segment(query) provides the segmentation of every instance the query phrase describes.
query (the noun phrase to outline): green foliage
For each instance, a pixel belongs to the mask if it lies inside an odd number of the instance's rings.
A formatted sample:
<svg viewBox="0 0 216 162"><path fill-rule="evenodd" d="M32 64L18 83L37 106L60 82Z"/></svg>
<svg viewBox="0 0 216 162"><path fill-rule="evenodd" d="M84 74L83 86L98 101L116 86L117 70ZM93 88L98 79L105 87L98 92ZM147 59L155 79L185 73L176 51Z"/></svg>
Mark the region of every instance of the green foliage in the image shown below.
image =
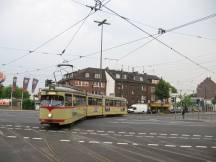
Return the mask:
<svg viewBox="0 0 216 162"><path fill-rule="evenodd" d="M155 93L155 94L159 100L160 98L161 102L163 99L166 99L170 97L169 93L170 85L170 84L165 81L164 81L162 78L156 86Z"/></svg>
<svg viewBox="0 0 216 162"><path fill-rule="evenodd" d="M173 93L177 93L177 89L169 83L167 81L167 83L171 89L172 94Z"/></svg>
<svg viewBox="0 0 216 162"><path fill-rule="evenodd" d="M180 103L182 107L183 106L185 108L187 108L194 105L193 104L193 103L190 95L183 95Z"/></svg>
<svg viewBox="0 0 216 162"><path fill-rule="evenodd" d="M212 104L215 105L216 105L216 95L212 100Z"/></svg>
<svg viewBox="0 0 216 162"><path fill-rule="evenodd" d="M5 86L7 87L2 87L0 90L0 98L11 98L11 86ZM16 91L14 92L13 93L13 97L19 99L21 99L22 95L22 88L16 87ZM28 99L30 96L29 92L28 91L23 93L23 97L24 99Z"/></svg>
<svg viewBox="0 0 216 162"><path fill-rule="evenodd" d="M23 109L30 110L31 110L35 109L35 105L33 101L29 99L25 99L24 101L23 99L23 103L22 106L23 104Z"/></svg>

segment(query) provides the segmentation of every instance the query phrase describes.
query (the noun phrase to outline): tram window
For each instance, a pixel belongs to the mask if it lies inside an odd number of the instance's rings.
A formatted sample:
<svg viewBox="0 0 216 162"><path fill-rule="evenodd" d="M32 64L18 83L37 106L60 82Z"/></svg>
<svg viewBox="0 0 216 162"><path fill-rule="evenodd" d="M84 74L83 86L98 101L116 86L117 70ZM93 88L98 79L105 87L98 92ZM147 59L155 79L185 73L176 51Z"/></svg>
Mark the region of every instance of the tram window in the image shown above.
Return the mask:
<svg viewBox="0 0 216 162"><path fill-rule="evenodd" d="M72 106L72 95L70 94L66 94L65 97L65 106Z"/></svg>
<svg viewBox="0 0 216 162"><path fill-rule="evenodd" d="M95 98L89 97L88 100L88 105L102 105L102 99Z"/></svg>
<svg viewBox="0 0 216 162"><path fill-rule="evenodd" d="M110 102L107 98L105 101L105 105L108 106L110 105Z"/></svg>
<svg viewBox="0 0 216 162"><path fill-rule="evenodd" d="M64 102L64 98L63 96L51 95L42 95L41 98L41 106L63 106Z"/></svg>
<svg viewBox="0 0 216 162"><path fill-rule="evenodd" d="M121 106L121 101L116 101L116 106Z"/></svg>
<svg viewBox="0 0 216 162"><path fill-rule="evenodd" d="M97 105L100 105L101 107L102 103L102 99L97 99Z"/></svg>
<svg viewBox="0 0 216 162"><path fill-rule="evenodd" d="M116 106L116 101L114 100L110 100L110 106L114 106L112 107Z"/></svg>
<svg viewBox="0 0 216 162"><path fill-rule="evenodd" d="M76 106L82 105L86 105L86 97L82 96L74 95L73 98L73 105Z"/></svg>

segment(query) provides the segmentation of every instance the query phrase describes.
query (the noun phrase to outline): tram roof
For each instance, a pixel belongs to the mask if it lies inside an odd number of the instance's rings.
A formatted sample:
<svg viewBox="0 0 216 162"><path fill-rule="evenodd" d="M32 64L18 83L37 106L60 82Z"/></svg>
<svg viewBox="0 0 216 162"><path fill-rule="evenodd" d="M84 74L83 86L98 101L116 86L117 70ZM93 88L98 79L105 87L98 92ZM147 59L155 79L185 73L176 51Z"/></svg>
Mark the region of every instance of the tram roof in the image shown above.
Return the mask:
<svg viewBox="0 0 216 162"><path fill-rule="evenodd" d="M64 92L75 93L84 94L86 93L72 88L59 86L53 86L54 89L52 91L50 87L46 87L41 90L44 91L51 91Z"/></svg>

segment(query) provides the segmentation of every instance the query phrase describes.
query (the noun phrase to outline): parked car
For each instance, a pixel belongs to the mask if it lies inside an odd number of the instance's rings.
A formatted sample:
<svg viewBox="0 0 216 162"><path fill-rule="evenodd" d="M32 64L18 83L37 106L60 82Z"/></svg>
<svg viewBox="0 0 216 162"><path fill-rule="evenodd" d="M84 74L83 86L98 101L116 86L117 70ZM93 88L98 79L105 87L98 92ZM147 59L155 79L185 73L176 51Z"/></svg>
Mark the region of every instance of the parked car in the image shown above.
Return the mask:
<svg viewBox="0 0 216 162"><path fill-rule="evenodd" d="M146 104L135 104L131 105L128 109L128 113L148 113L148 105Z"/></svg>
<svg viewBox="0 0 216 162"><path fill-rule="evenodd" d="M175 108L177 109L174 108L172 109L170 109L169 112L172 113L176 113L174 112L178 113L181 113L182 112L181 108Z"/></svg>

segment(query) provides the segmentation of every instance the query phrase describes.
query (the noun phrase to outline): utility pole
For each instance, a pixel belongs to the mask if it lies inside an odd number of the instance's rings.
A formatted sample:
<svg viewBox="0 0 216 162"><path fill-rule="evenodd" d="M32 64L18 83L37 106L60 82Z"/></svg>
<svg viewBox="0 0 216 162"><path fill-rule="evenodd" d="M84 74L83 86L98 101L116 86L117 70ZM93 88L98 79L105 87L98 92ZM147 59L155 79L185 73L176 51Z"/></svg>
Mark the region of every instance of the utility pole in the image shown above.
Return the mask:
<svg viewBox="0 0 216 162"><path fill-rule="evenodd" d="M103 25L105 24L106 25L110 25L110 23L107 23L107 19L102 20L104 21L93 21L99 25L97 26L101 26L101 42L100 57L100 75L99 90L99 94L101 94L101 89L102 75L102 57L103 43Z"/></svg>

